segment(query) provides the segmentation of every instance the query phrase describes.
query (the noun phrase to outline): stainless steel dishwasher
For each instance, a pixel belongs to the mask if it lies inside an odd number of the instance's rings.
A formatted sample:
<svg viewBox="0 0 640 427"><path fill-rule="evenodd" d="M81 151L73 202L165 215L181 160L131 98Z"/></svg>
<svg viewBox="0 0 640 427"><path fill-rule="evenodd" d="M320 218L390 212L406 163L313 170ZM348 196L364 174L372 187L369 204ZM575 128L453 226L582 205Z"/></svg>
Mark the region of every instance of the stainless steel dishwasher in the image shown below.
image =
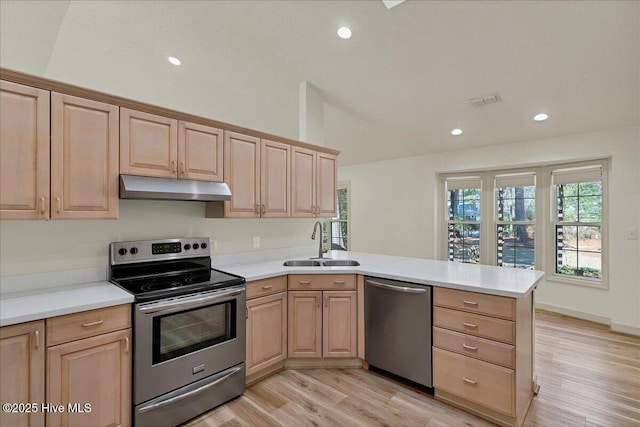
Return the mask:
<svg viewBox="0 0 640 427"><path fill-rule="evenodd" d="M431 286L415 284L371 277L365 277L364 297L365 307L365 361L370 365L427 387L432 387L432 341Z"/></svg>

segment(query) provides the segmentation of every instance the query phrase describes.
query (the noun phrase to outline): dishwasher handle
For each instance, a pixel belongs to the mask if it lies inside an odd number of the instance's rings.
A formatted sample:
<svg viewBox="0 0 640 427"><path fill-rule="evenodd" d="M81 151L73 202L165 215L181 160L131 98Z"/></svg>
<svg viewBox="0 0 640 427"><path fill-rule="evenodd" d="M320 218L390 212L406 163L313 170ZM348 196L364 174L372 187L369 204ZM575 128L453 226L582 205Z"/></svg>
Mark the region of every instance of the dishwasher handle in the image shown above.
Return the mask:
<svg viewBox="0 0 640 427"><path fill-rule="evenodd" d="M367 280L366 283L371 285L375 287L386 289L398 292L409 293L419 294L426 293L427 289L414 288L410 287L399 286L391 285L371 280Z"/></svg>

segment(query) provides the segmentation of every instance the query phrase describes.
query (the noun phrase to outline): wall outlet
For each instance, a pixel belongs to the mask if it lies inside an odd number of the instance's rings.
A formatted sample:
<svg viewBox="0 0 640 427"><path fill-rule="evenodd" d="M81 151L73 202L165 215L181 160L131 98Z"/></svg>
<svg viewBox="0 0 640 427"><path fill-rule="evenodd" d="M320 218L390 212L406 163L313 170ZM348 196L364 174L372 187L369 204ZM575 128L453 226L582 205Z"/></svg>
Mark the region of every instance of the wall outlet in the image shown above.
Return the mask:
<svg viewBox="0 0 640 427"><path fill-rule="evenodd" d="M253 236L253 241L252 243L253 249L257 249L260 248L260 236Z"/></svg>
<svg viewBox="0 0 640 427"><path fill-rule="evenodd" d="M638 238L638 229L636 228L627 228L626 231L625 235L627 240L637 240Z"/></svg>

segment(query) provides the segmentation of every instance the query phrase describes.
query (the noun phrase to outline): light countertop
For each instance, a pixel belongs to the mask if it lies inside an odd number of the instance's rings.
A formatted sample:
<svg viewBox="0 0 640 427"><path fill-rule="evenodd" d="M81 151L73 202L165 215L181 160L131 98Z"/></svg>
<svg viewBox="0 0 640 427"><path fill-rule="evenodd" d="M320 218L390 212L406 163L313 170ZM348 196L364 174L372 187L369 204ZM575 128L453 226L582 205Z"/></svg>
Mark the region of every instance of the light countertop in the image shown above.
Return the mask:
<svg viewBox="0 0 640 427"><path fill-rule="evenodd" d="M0 297L0 326L4 326L89 310L133 302L133 295L106 281L98 281L89 283L34 289L22 292L3 293Z"/></svg>
<svg viewBox="0 0 640 427"><path fill-rule="evenodd" d="M415 258L402 257L356 252L331 251L324 255L333 259L353 259L359 262L361 266L349 267L283 267L283 260L251 264L215 267L225 271L245 277L247 282L286 274L323 274L352 273L422 284L518 298L525 296L537 286L545 274L541 271L498 267L485 265L468 264ZM305 259L308 257L296 257L288 259Z"/></svg>
<svg viewBox="0 0 640 427"><path fill-rule="evenodd" d="M291 256L273 261L250 261L246 264L237 263L243 257L235 257L235 265L220 265L214 261L214 267L244 277L249 281L289 274L331 274L344 273L359 274L415 283L518 298L525 296L536 287L543 277L543 273L539 271L457 263L442 261L354 252L332 251L324 255L333 259L353 259L359 262L361 266L347 267L283 267L285 259L308 259L308 256ZM2 279L0 297L0 326L8 325L121 304L133 303L134 296L105 280L105 269L88 269ZM77 283L81 278L90 283ZM40 287L45 281L50 285Z"/></svg>

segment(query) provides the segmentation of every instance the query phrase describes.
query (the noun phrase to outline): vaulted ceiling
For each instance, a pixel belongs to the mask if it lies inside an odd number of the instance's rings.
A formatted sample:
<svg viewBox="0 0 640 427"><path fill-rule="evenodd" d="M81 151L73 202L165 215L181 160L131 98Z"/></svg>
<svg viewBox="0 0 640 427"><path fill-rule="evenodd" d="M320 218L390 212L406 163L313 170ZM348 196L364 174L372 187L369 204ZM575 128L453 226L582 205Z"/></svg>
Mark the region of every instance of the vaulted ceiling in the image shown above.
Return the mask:
<svg viewBox="0 0 640 427"><path fill-rule="evenodd" d="M569 134L638 124L640 120L640 3L636 1L433 1L409 0L388 11L380 0L332 1L0 1L0 65L103 91L297 139L299 83L308 81L322 92L325 100L324 121L325 145L341 150L340 164L350 164ZM503 101L478 108L470 105L469 98L498 93ZM335 30L345 24L354 32L351 40L340 40ZM543 123L532 122L531 117L544 110L551 118ZM176 67L166 61L169 54L181 58L183 65ZM456 138L449 133L455 126L465 130Z"/></svg>

